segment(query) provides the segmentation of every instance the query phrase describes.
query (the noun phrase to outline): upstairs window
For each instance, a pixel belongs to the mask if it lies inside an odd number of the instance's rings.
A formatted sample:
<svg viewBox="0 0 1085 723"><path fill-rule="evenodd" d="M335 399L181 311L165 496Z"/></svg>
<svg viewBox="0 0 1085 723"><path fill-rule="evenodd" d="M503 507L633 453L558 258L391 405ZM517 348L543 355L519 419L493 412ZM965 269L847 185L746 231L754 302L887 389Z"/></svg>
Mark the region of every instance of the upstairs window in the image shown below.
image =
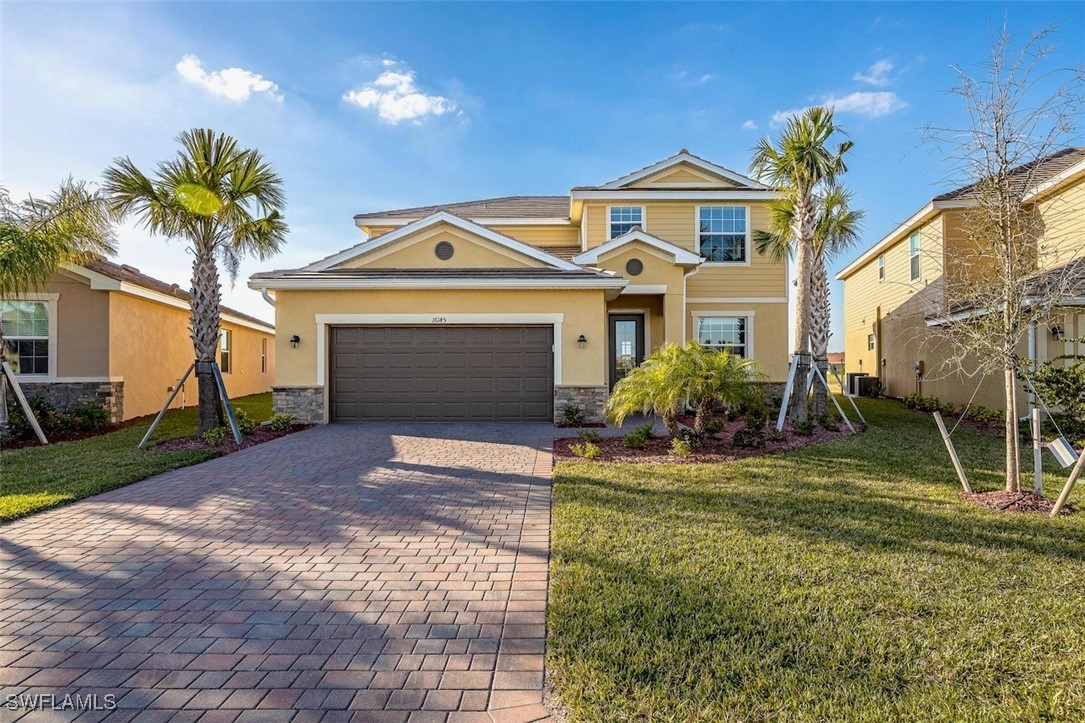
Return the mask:
<svg viewBox="0 0 1085 723"><path fill-rule="evenodd" d="M232 369L232 331L224 329L220 333L220 369L222 373L231 373Z"/></svg>
<svg viewBox="0 0 1085 723"><path fill-rule="evenodd" d="M921 275L920 258L920 234L917 232L912 234L909 240L910 276L910 280L914 282L919 280Z"/></svg>
<svg viewBox="0 0 1085 723"><path fill-rule="evenodd" d="M868 351L874 351L876 346L876 336L873 334L868 334Z"/></svg>
<svg viewBox="0 0 1085 723"><path fill-rule="evenodd" d="M747 262L748 230L746 208L741 206L703 206L698 209L699 252L708 262L723 263L743 263Z"/></svg>
<svg viewBox="0 0 1085 723"><path fill-rule="evenodd" d="M4 337L3 360L7 361L16 375L49 375L50 337L50 304L45 301L0 301L0 321L2 321Z"/></svg>
<svg viewBox="0 0 1085 723"><path fill-rule="evenodd" d="M748 321L746 317L711 316L698 318L697 334L698 342L702 345L709 348L728 351L740 357L748 357L749 353L748 344Z"/></svg>
<svg viewBox="0 0 1085 723"><path fill-rule="evenodd" d="M644 226L643 216L644 217L643 207L637 206L617 206L609 208L609 239L613 239L624 234L629 232L634 226L640 226L643 230Z"/></svg>
<svg viewBox="0 0 1085 723"><path fill-rule="evenodd" d="M877 267L878 273L878 282L884 281L885 277L885 259L884 254L880 254L878 258L878 263Z"/></svg>

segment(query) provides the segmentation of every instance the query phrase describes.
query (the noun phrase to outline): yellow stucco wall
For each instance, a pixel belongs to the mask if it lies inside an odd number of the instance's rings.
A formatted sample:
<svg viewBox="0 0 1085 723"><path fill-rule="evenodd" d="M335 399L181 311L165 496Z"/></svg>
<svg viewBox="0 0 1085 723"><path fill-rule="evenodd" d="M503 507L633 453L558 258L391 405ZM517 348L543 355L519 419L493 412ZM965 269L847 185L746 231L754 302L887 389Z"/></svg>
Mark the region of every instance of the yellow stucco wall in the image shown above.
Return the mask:
<svg viewBox="0 0 1085 723"><path fill-rule="evenodd" d="M1040 243L1040 266L1046 268L1085 256L1085 175L1076 181L1054 192L1036 205L1043 224L1044 235Z"/></svg>
<svg viewBox="0 0 1085 723"><path fill-rule="evenodd" d="M789 361L788 341L788 305L784 303L767 303L705 304L689 303L685 321L687 339L696 339L695 312L700 314L717 313L721 316L745 316L749 318L748 334L752 332L752 357L758 361L760 369L767 377L767 381L780 382L786 381Z"/></svg>
<svg viewBox="0 0 1085 723"><path fill-rule="evenodd" d="M396 241L389 246L349 260L339 265L339 268L506 268L539 267L546 266L543 262L469 233L448 224L441 223ZM452 257L446 260L439 259L435 253L435 246L442 242L452 243L454 251Z"/></svg>
<svg viewBox="0 0 1085 723"><path fill-rule="evenodd" d="M108 299L105 293L91 290L86 281L63 272L55 274L51 281L34 293L44 295L59 295L56 300L57 348L51 351L57 355L57 377L101 378L109 375L108 353L109 349L109 330Z"/></svg>
<svg viewBox="0 0 1085 723"><path fill-rule="evenodd" d="M189 311L120 292L109 292L109 376L124 379L124 415L126 419L157 412L167 399L169 386L176 384L195 356L189 332ZM274 380L275 352L274 335L224 321L222 327L233 332L232 372L222 375L231 398L267 391ZM172 407L193 406L198 399L195 378L190 376L183 393L179 394ZM266 373L260 371L260 338L268 339L268 364Z"/></svg>

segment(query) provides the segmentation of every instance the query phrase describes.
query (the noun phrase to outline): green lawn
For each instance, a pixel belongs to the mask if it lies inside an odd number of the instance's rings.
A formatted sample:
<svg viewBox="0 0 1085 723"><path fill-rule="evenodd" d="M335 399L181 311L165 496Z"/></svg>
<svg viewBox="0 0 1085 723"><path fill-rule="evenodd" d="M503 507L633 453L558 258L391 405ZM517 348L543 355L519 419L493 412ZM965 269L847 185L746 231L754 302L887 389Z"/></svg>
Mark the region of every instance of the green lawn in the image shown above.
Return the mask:
<svg viewBox="0 0 1085 723"><path fill-rule="evenodd" d="M894 401L870 400L863 406L872 427L863 435L788 454L717 465L627 465L600 463L560 463L555 471L548 660L549 675L573 720L609 721L946 720L1085 720L1085 512L1051 521L1047 516L997 513L958 500L959 487L931 417L910 412ZM976 490L999 488L1000 441L963 428L955 437ZM1055 495L1064 476L1053 469L1045 483Z"/></svg>
<svg viewBox="0 0 1085 723"><path fill-rule="evenodd" d="M149 419L118 431L82 440L0 452L0 521L10 520L119 487L168 470L186 466L218 456L218 451L158 452L137 449L137 445L150 425ZM195 407L167 412L147 446L165 440L194 434L197 427L197 413ZM231 400L236 409L243 409L253 420L262 421L271 417L271 392Z"/></svg>

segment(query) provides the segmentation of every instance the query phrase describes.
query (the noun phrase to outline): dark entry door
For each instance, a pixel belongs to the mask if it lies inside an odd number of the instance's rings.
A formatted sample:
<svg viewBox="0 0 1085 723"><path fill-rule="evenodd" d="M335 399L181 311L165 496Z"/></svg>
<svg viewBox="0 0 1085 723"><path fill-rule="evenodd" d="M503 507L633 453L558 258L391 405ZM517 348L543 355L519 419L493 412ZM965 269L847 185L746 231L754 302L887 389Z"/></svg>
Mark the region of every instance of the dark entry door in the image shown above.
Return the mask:
<svg viewBox="0 0 1085 723"><path fill-rule="evenodd" d="M332 421L351 422L382 420L549 420L553 418L553 326L454 326L333 327L331 332L330 401Z"/></svg>
<svg viewBox="0 0 1085 723"><path fill-rule="evenodd" d="M610 374L610 386L612 387L622 378L643 361L644 353L644 316L640 314L611 314L609 318Z"/></svg>

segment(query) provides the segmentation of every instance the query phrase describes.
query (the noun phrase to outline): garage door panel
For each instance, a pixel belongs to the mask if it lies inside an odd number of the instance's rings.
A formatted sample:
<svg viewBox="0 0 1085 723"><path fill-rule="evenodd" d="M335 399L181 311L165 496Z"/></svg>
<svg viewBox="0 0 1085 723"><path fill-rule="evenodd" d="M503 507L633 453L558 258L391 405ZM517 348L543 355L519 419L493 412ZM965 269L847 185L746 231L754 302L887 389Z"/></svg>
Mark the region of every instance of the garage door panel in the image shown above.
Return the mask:
<svg viewBox="0 0 1085 723"><path fill-rule="evenodd" d="M477 327L455 326L428 327L333 327L331 335L330 408L333 421L359 421L389 419L442 420L473 419L552 419L553 330L550 326L526 327L500 326Z"/></svg>

